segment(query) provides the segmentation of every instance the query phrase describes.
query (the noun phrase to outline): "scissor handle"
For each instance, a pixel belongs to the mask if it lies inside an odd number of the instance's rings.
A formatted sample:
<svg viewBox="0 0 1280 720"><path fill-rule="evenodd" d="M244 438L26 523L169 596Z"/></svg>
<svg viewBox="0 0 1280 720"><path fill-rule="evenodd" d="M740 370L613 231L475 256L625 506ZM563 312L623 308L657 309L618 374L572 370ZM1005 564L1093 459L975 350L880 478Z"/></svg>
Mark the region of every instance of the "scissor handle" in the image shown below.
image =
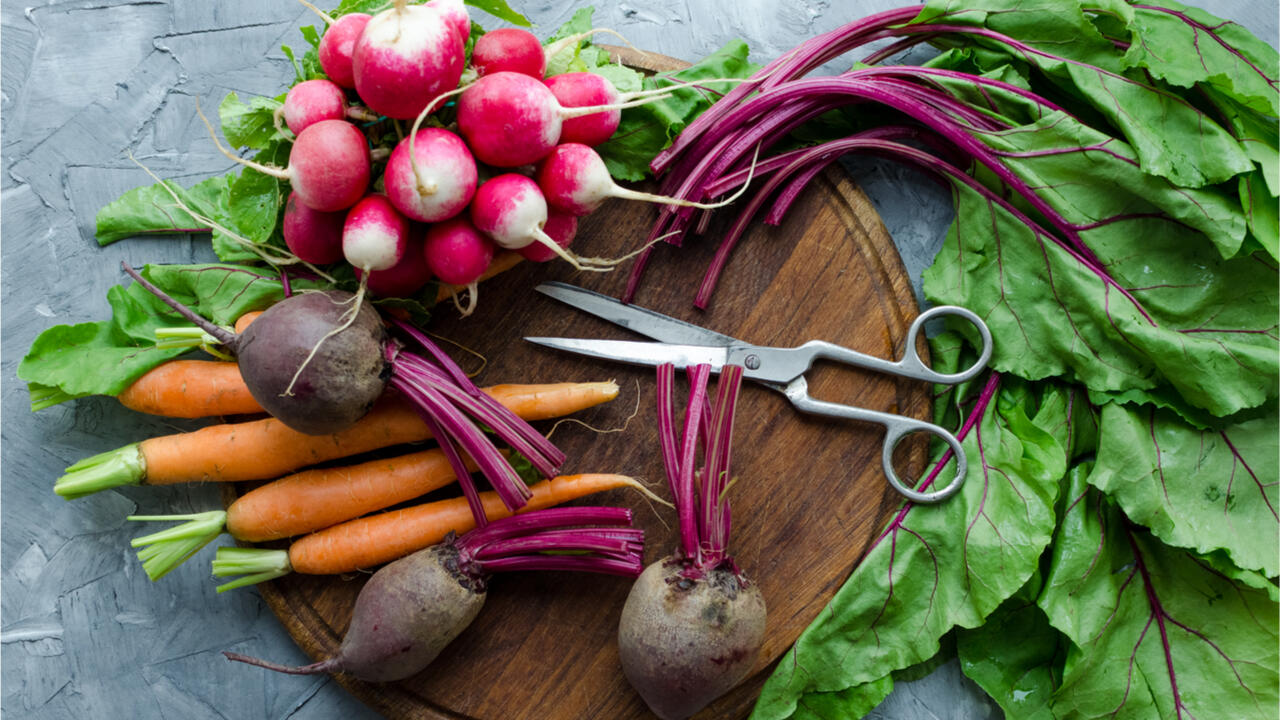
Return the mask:
<svg viewBox="0 0 1280 720"><path fill-rule="evenodd" d="M936 424L899 415L814 399L808 394L807 383L802 376L781 388L794 406L800 411L824 416L878 423L885 426L886 434L882 451L882 461L883 471L892 487L912 502L927 504L940 502L959 491L965 479L967 471L967 459L961 443L952 433ZM941 438L951 449L956 459L956 474L950 483L940 489L924 492L909 487L898 477L892 462L893 451L905 436L915 432L928 432Z"/></svg>
<svg viewBox="0 0 1280 720"><path fill-rule="evenodd" d="M949 305L933 307L918 315L909 327L903 358L897 363L909 377L940 384L957 384L974 378L985 368L991 357L993 346L992 336L985 322L975 313L964 307ZM973 364L966 369L956 373L945 374L936 372L922 361L917 351L918 336L923 329L925 323L932 319L944 315L955 315L963 318L973 324L978 331L982 342L979 357Z"/></svg>
<svg viewBox="0 0 1280 720"><path fill-rule="evenodd" d="M806 351L799 357L803 366L786 369L798 373L811 366L814 359L823 358L874 371L932 383L956 384L973 378L984 369L991 356L993 346L990 331L980 317L968 309L957 306L936 306L918 315L909 327L904 354L900 360L892 361L872 356L826 341L814 340L805 343L796 349ZM923 362L916 349L918 336L926 322L941 315L957 315L973 323L978 330L982 340L982 345L979 358L972 366L960 372L947 374L937 372Z"/></svg>
<svg viewBox="0 0 1280 720"><path fill-rule="evenodd" d="M903 417L890 415L891 420L885 423L887 432L882 451L882 466L889 483L901 494L912 502L924 504L936 503L946 499L960 490L967 473L967 459L963 448L958 438L947 430L935 424ZM927 432L937 436L947 443L954 455L956 466L955 475L949 484L939 489L927 491L918 491L906 485L898 476L893 466L892 457L897 445L904 437L914 432Z"/></svg>

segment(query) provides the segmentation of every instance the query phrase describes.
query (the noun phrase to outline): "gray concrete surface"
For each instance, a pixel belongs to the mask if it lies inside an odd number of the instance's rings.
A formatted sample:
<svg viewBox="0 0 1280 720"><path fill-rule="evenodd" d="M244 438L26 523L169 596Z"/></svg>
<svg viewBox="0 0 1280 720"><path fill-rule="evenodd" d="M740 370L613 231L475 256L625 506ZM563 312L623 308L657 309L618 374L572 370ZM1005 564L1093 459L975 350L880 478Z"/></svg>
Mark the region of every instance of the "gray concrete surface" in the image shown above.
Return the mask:
<svg viewBox="0 0 1280 720"><path fill-rule="evenodd" d="M1 709L8 718L275 718L357 720L375 715L330 680L247 672L222 660L217 653L230 647L289 663L305 660L253 591L214 595L207 569L212 547L159 583L149 583L127 545L138 531L123 520L129 513L172 513L208 509L218 502L216 488L128 488L69 503L49 490L64 466L130 440L195 425L142 418L105 399L84 399L32 415L15 367L35 336L47 326L106 318L105 289L122 281L119 262L191 262L212 258L205 237L133 239L101 250L93 240L93 217L99 206L148 179L128 158L129 153L163 177L190 181L229 170L195 118L195 101L212 107L227 93L276 95L293 76L280 44L304 45L296 28L315 20L293 0L60 0L37 3L6 0L1 4L2 232L2 464L0 572ZM693 60L738 37L749 41L757 59L773 58L802 39L871 12L900 5L898 0L599 0L596 24L620 29L637 46ZM872 197L916 278L937 248L950 217L947 195L901 168L861 162L851 167ZM901 684L874 717L911 719L998 717L998 710L967 683L952 663L922 681ZM1201 1L1202 6L1242 22L1275 45L1278 6L1273 0ZM582 0L513 1L547 33L567 19ZM474 16L490 28L499 25L477 11Z"/></svg>

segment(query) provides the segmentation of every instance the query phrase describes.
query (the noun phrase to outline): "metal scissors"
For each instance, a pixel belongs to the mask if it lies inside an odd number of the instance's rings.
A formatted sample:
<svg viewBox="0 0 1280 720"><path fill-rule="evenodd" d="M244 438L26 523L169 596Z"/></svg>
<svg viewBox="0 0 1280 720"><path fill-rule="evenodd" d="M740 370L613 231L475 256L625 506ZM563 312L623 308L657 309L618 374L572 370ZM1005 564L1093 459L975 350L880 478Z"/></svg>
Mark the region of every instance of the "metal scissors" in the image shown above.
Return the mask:
<svg viewBox="0 0 1280 720"><path fill-rule="evenodd" d="M980 317L963 307L938 305L920 314L909 327L903 359L892 361L877 358L825 341L813 340L792 348L758 346L594 292L563 283L548 282L535 287L539 292L658 342L537 337L525 337L529 342L592 357L645 366L673 363L678 369L708 363L714 373L733 363L744 367L744 376L785 395L798 411L830 417L878 423L887 428L882 453L883 470L890 484L905 497L916 503L937 503L959 491L968 470L965 453L958 439L949 431L933 423L889 413L815 399L809 395L805 374L818 359L828 359L855 367L932 383L955 384L974 378L986 366L992 351L991 333ZM923 363L916 350L917 337L927 320L944 315L957 315L974 324L983 340L979 359L965 371L949 374L938 373ZM913 432L928 432L944 440L955 454L956 472L949 485L925 493L904 485L892 466L892 453L903 437Z"/></svg>

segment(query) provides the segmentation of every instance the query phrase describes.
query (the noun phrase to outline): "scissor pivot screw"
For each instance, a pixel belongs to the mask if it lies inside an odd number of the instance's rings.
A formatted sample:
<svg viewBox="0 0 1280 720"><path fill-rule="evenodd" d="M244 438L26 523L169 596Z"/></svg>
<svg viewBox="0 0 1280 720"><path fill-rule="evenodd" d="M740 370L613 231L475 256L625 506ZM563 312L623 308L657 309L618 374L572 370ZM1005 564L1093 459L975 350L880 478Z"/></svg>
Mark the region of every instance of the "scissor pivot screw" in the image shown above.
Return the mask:
<svg viewBox="0 0 1280 720"><path fill-rule="evenodd" d="M744 363L748 369L755 370L760 367L760 359L757 355L751 354L746 357Z"/></svg>

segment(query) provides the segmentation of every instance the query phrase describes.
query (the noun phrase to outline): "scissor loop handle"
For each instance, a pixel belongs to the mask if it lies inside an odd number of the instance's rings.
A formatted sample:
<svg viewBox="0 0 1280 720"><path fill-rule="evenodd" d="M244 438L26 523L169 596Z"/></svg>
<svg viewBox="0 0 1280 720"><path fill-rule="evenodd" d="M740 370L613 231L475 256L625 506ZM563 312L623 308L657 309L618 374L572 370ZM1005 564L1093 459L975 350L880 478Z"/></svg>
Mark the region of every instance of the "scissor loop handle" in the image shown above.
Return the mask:
<svg viewBox="0 0 1280 720"><path fill-rule="evenodd" d="M883 470L891 486L910 501L922 504L937 503L950 497L960 490L967 473L967 461L965 452L959 440L950 432L935 424L897 416L893 421L886 423L887 434L883 445L882 458ZM927 432L937 436L947 443L953 453L956 465L955 474L949 484L936 490L918 491L904 483L898 476L893 466L893 452L903 438L914 432Z"/></svg>
<svg viewBox="0 0 1280 720"><path fill-rule="evenodd" d="M918 315L909 327L904 355L899 362L904 374L926 381L942 384L957 384L974 378L985 368L991 357L993 346L992 336L985 322L975 313L963 307L947 305L933 307ZM944 315L953 315L961 317L973 324L978 331L982 341L979 358L975 363L963 371L949 374L939 373L924 364L917 351L917 343L919 334L923 329L925 323L932 319Z"/></svg>
<svg viewBox="0 0 1280 720"><path fill-rule="evenodd" d="M836 418L878 423L887 428L882 453L883 471L892 487L905 497L914 502L926 504L939 502L956 493L964 482L967 466L965 452L958 439L946 429L932 423L890 413L814 399L809 395L805 378L801 376L787 385L778 387L788 398L797 409L803 412ZM938 436L948 444L956 458L956 474L949 484L940 489L924 492L915 490L903 483L894 470L892 459L894 450L903 438L914 432L927 432Z"/></svg>

